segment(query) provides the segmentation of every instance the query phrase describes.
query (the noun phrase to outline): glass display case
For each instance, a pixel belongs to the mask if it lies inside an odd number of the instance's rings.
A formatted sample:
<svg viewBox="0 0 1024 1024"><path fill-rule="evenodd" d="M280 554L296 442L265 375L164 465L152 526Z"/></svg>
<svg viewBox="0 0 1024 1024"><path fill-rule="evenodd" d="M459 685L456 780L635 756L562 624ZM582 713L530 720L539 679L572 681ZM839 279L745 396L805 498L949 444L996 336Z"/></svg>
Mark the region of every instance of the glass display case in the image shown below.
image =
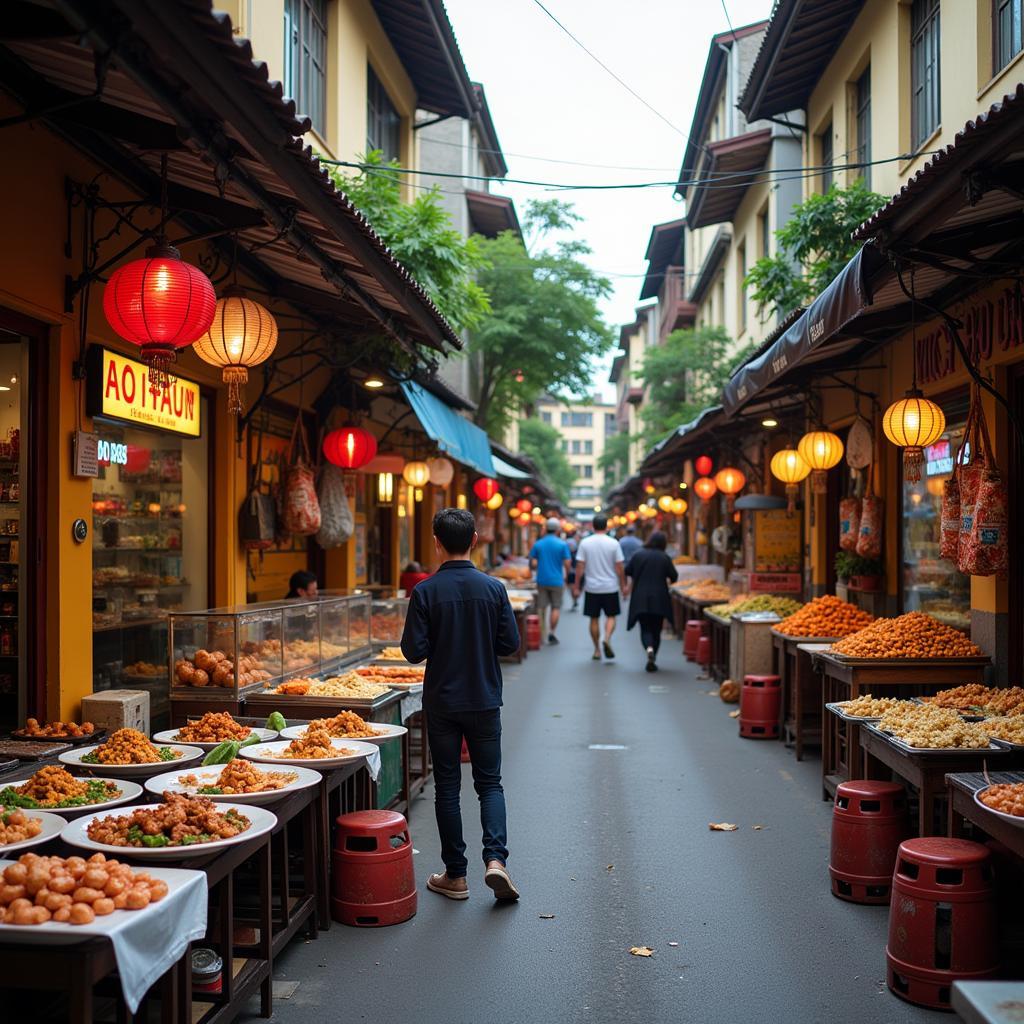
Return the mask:
<svg viewBox="0 0 1024 1024"><path fill-rule="evenodd" d="M409 598L393 598L383 599L375 596L372 601L371 610L371 640L375 648L397 645L401 640L408 611Z"/></svg>
<svg viewBox="0 0 1024 1024"><path fill-rule="evenodd" d="M350 600L323 599L320 606L321 652L321 667L324 672L336 667L343 659L348 657L350 651L349 634L349 612Z"/></svg>
<svg viewBox="0 0 1024 1024"><path fill-rule="evenodd" d="M348 600L349 628L349 657L363 656L370 653L372 649L371 634L371 597L369 593L357 592L350 595Z"/></svg>
<svg viewBox="0 0 1024 1024"><path fill-rule="evenodd" d="M283 625L284 647L283 670L286 676L306 676L319 667L321 660L321 605L318 601L310 602L301 601L287 604L283 610Z"/></svg>

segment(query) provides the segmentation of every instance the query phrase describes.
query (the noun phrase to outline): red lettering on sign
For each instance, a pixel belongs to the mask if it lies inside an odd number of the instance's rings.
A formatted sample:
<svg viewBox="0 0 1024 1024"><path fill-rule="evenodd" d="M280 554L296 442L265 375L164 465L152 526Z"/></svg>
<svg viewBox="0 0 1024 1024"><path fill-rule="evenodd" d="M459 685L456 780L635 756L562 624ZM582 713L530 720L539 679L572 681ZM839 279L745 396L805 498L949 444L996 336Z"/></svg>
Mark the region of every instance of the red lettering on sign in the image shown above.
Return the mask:
<svg viewBox="0 0 1024 1024"><path fill-rule="evenodd" d="M105 397L108 398L112 397L116 400L120 400L120 395L117 376L117 369L115 364L112 360L109 365L107 376Z"/></svg>
<svg viewBox="0 0 1024 1024"><path fill-rule="evenodd" d="M194 420L196 415L195 404L195 392L188 390L185 395L185 418L189 420Z"/></svg>
<svg viewBox="0 0 1024 1024"><path fill-rule="evenodd" d="M125 364L122 374L122 390L124 401L129 403L133 403L135 399L136 387L136 380L134 372L132 368L129 364Z"/></svg>
<svg viewBox="0 0 1024 1024"><path fill-rule="evenodd" d="M175 383L173 390L174 414L180 418L183 412L183 389L181 388Z"/></svg>

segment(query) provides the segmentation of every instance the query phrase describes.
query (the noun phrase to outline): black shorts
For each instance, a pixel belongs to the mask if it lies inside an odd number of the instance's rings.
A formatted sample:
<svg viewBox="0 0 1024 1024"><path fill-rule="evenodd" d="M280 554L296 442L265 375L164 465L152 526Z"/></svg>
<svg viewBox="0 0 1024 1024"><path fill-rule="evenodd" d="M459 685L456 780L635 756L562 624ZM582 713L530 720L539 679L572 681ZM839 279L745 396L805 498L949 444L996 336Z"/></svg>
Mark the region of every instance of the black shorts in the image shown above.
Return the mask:
<svg viewBox="0 0 1024 1024"><path fill-rule="evenodd" d="M609 617L615 617L619 615L621 610L618 592L604 593L595 593L585 592L584 597L584 616L598 618L602 612Z"/></svg>

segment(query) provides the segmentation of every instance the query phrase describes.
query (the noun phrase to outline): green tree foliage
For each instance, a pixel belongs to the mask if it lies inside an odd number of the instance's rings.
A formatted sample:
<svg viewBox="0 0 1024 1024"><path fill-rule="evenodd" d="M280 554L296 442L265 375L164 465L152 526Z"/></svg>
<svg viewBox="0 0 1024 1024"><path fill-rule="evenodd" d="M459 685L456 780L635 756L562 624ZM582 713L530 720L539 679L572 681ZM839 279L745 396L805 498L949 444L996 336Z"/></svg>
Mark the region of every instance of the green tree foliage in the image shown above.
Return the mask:
<svg viewBox="0 0 1024 1024"><path fill-rule="evenodd" d="M592 251L579 239L562 240L540 247L552 232L572 232L581 218L566 204L553 200L528 203L523 221L529 247L511 230L479 243L486 263L477 279L490 298L491 310L472 331L469 349L479 360L480 391L476 421L494 435L500 432L520 408L545 392L559 397L582 396L591 393L593 361L611 346L613 334L600 315L598 303L611 292L610 282L590 269L583 260Z"/></svg>
<svg viewBox="0 0 1024 1024"><path fill-rule="evenodd" d="M536 465L542 478L549 484L563 503L567 503L575 477L568 459L562 449L561 436L556 428L538 419L526 419L519 422L519 445L521 452L529 457Z"/></svg>
<svg viewBox="0 0 1024 1024"><path fill-rule="evenodd" d="M814 194L793 208L790 219L776 234L779 249L775 255L761 258L751 268L744 283L763 313L783 317L799 306L805 305L823 290L857 252L860 243L850 240L853 230L884 204L885 198L867 188L862 179L845 188L833 184L825 194Z"/></svg>
<svg viewBox="0 0 1024 1024"><path fill-rule="evenodd" d="M649 395L641 409L645 441L651 445L677 427L692 420L704 409L717 402L733 368L748 355L753 346L738 351L722 327L701 327L676 330L669 334L663 346L647 349L641 373Z"/></svg>
<svg viewBox="0 0 1024 1024"><path fill-rule="evenodd" d="M455 329L473 328L491 309L486 292L476 280L486 262L479 237L464 238L453 228L449 214L442 206L438 190L419 191L411 202L402 202L400 176L391 169L398 166L397 162L385 163L380 151L372 151L359 161L369 166L352 177L343 176L336 168L333 173L335 183L359 209L402 264L422 286Z"/></svg>
<svg viewBox="0 0 1024 1024"><path fill-rule="evenodd" d="M629 474L629 459L631 447L635 439L627 431L622 431L607 438L602 454L597 462L604 475L606 491L625 480Z"/></svg>

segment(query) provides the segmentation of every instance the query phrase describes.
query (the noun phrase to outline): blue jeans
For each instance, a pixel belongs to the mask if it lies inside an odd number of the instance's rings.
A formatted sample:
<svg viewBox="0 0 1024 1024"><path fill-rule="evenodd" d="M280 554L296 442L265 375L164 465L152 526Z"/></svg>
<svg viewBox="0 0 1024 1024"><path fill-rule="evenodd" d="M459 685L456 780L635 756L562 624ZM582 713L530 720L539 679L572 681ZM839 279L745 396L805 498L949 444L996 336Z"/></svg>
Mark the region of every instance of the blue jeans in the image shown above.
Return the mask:
<svg viewBox="0 0 1024 1024"><path fill-rule="evenodd" d="M504 864L508 856L505 800L501 780L501 732L500 709L472 712L427 712L429 746L432 759L435 790L435 812L441 843L441 855L449 878L466 877L468 864L465 853L460 805L462 739L465 737L471 758L474 784L480 803L484 863L495 859Z"/></svg>

